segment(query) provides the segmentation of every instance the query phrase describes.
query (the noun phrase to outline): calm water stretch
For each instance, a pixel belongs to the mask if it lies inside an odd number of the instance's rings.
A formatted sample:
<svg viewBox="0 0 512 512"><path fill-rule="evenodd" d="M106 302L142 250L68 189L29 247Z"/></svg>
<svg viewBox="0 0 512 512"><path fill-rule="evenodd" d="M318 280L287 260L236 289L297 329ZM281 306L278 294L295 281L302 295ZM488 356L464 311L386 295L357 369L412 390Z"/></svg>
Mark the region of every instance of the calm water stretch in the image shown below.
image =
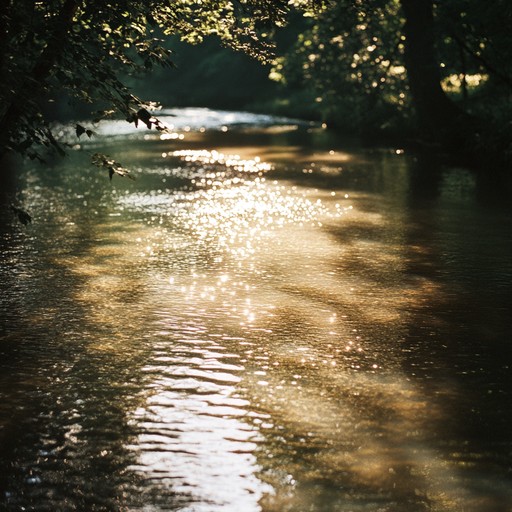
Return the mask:
<svg viewBox="0 0 512 512"><path fill-rule="evenodd" d="M415 158L399 149L363 150L321 129L291 120L196 109L163 112L162 118L174 128L165 134L110 121L90 140L68 136L74 146L66 157L48 164L25 163L18 183L3 191L0 282L0 510L67 511L322 512L512 512L511 344L512 340L512 206L498 194L482 194L470 172ZM103 151L131 169L136 181L116 176L109 183L108 172L90 165L90 154ZM32 225L19 224L4 204L13 198L33 215Z"/></svg>

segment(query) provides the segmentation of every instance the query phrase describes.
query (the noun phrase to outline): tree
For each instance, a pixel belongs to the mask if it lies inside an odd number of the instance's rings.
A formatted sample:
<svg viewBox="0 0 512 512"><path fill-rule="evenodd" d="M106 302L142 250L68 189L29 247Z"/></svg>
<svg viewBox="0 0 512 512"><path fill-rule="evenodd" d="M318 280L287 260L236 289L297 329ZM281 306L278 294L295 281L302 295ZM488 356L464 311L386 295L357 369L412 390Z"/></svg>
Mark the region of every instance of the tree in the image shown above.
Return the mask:
<svg viewBox="0 0 512 512"><path fill-rule="evenodd" d="M129 121L151 122L147 110L148 104L132 94L120 78L121 74L148 73L155 65L172 66L172 52L162 43L165 37L175 33L188 42L200 42L204 36L215 34L225 45L246 52L260 59L268 58L270 45L259 29L272 24L284 24L286 1L228 0L48 0L41 2L30 0L4 0L0 9L0 21L3 28L0 37L0 71L2 78L0 89L0 153L11 151L28 154L31 158L40 158L36 147L43 145L63 151L52 133L44 114L46 101L56 95L66 95L71 99L103 107L97 116L122 115Z"/></svg>
<svg viewBox="0 0 512 512"><path fill-rule="evenodd" d="M512 22L512 3L508 0L485 2L473 0L309 0L96 0L5 0L0 6L0 21L3 29L0 33L0 154L10 149L39 159L37 148L41 144L62 151L45 118L45 102L57 95L94 106L97 119L111 115L121 115L131 122L153 123L146 103L134 95L120 77L132 74L148 74L154 66L173 66L172 53L164 39L171 34L192 43L213 35L225 45L266 61L271 55L270 37L274 29L287 23L290 7L305 13L307 26L301 32L294 47L275 61L273 76L286 80L289 92L306 91L299 97L326 119L354 130L379 132L402 130L415 118L421 137L457 147L466 140L469 147L476 147L474 133L483 126L476 120L482 113L506 120L512 112L508 106L512 85L512 38L507 29ZM510 148L510 126L502 120L502 139L498 147Z"/></svg>
<svg viewBox="0 0 512 512"><path fill-rule="evenodd" d="M420 129L424 135L431 139L435 137L436 133L444 132L443 136L447 135L445 127L456 131L463 115L463 111L450 99L442 88L440 67L436 51L434 25L433 0L400 0L401 5L405 19L403 26L404 46L404 60L407 71L408 81Z"/></svg>
<svg viewBox="0 0 512 512"><path fill-rule="evenodd" d="M310 90L312 98L323 120L342 128L352 133L372 125L379 129L379 120L397 117L402 124L407 107L404 85L405 70L401 56L403 45L401 38L401 20L397 2L343 0L339 2L328 2L320 12L305 11L309 21L309 27L299 34L296 45L278 61L274 75L283 79L292 92L306 88Z"/></svg>
<svg viewBox="0 0 512 512"><path fill-rule="evenodd" d="M499 98L501 109L508 104L512 86L512 38L508 31L512 18L512 5L506 0L483 2L476 0L452 0L448 3L429 0L342 0L326 2L321 13L310 17L309 27L299 35L296 46L276 63L275 75L282 78L291 90L309 89L324 119L351 129L383 131L398 126L408 126L413 115L421 138L451 146L474 145L476 134L484 125L477 119L483 112L482 105L489 104L490 97ZM496 109L486 109L485 114L498 113ZM492 93L486 101L485 95L492 87Z"/></svg>

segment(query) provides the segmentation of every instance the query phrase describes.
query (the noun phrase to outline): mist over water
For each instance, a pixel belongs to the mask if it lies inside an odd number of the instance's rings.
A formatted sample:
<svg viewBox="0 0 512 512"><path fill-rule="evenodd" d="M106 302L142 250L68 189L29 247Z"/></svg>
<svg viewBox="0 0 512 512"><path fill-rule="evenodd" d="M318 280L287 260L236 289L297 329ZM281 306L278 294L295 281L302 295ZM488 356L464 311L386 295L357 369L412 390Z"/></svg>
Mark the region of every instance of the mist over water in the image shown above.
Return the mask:
<svg viewBox="0 0 512 512"><path fill-rule="evenodd" d="M112 121L90 140L80 140L67 157L44 168L25 164L17 197L35 220L27 228L5 216L1 242L0 433L0 508L7 510L276 511L512 511L510 408L512 272L512 211L508 205L481 195L475 177L468 171L414 158L400 149L364 150L318 127L294 120L201 109L162 111L170 130L163 134ZM89 155L98 151L107 153L134 172L134 182L89 165Z"/></svg>

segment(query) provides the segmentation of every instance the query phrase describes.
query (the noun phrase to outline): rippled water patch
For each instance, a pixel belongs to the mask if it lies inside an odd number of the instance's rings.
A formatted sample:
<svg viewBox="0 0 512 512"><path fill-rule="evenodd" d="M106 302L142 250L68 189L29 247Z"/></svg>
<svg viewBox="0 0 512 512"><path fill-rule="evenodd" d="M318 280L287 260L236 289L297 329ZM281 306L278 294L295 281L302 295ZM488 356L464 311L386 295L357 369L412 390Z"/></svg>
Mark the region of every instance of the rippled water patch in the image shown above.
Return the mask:
<svg viewBox="0 0 512 512"><path fill-rule="evenodd" d="M260 469L253 452L261 438L258 431L242 418L250 416L250 403L239 396L236 386L241 380L244 366L239 363L239 356L228 352L222 345L212 340L191 337L176 339L178 331L174 328L170 331L162 331L153 347L153 355L143 370L149 378L146 403L133 413L131 421L140 432L132 448L137 456L137 462L130 469L139 473L149 487L172 488L172 492L187 499L187 510L256 510L258 501L272 489L256 477ZM160 322L166 324L165 316Z"/></svg>
<svg viewBox="0 0 512 512"><path fill-rule="evenodd" d="M7 248L2 254L0 307L6 322L0 340L0 506L10 510L177 510L290 511L433 512L509 510L511 505L509 395L510 215L479 207L471 183L441 181L425 194L411 176L412 161L393 152L382 158L365 152L366 165L335 145L304 149L298 137L288 147L282 140L284 124L260 139L261 132L234 136L235 121L210 133L184 125L185 139L162 140L143 131L108 139L109 146L137 168L137 181L123 181L87 168L78 151L46 172L34 167L24 174L29 188L23 195L36 220L30 228L11 224L0 240Z"/></svg>

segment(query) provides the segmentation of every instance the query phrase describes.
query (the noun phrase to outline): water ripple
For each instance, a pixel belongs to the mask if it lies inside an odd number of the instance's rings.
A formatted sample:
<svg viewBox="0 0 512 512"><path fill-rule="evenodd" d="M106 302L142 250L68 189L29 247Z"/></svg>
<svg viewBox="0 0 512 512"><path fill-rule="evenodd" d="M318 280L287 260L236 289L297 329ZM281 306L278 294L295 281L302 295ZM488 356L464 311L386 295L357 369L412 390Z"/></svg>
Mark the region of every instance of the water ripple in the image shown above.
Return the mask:
<svg viewBox="0 0 512 512"><path fill-rule="evenodd" d="M260 440L259 432L243 419L248 415L249 402L237 395L236 384L240 383L243 366L232 363L239 357L225 352L222 346L200 339L188 339L184 342L169 340L155 344L155 353L144 369L151 378L145 403L135 411L131 420L139 433L131 448L137 456L137 461L130 469L141 475L148 485L158 488L171 487L174 493L186 495L190 504L186 509L192 511L258 510L258 500L271 489L256 476L260 469L254 454Z"/></svg>

